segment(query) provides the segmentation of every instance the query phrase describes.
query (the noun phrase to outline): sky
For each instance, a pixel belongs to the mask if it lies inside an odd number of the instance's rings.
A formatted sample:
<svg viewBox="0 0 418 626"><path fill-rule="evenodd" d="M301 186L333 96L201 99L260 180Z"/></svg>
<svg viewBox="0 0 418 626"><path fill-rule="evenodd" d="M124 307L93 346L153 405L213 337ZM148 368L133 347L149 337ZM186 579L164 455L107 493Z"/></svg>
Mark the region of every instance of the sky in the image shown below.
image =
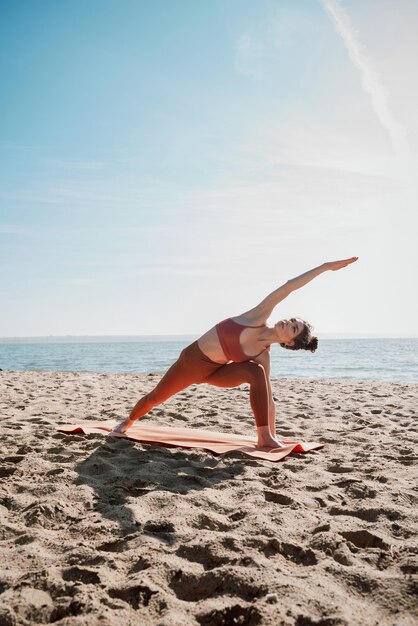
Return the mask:
<svg viewBox="0 0 418 626"><path fill-rule="evenodd" d="M418 336L417 250L418 80L418 3L414 0L213 0L18 0L1 0L0 5L0 262L1 283L0 336L201 334L222 319L245 312L286 281L327 261L359 256L358 262L340 271L324 273L278 305L269 322L296 315L311 322L317 335L371 334L381 336Z"/></svg>

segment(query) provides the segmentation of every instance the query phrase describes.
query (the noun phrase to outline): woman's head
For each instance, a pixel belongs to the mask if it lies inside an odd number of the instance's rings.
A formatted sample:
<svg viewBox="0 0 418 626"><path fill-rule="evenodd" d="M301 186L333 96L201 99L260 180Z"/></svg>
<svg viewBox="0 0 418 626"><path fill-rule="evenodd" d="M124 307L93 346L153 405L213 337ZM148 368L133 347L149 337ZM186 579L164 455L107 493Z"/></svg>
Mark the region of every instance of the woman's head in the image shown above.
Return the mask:
<svg viewBox="0 0 418 626"><path fill-rule="evenodd" d="M312 336L312 331L313 327L307 322L299 318L290 318L290 320L282 320L275 325L276 333L281 347L292 350L308 350L314 353L319 343L317 337Z"/></svg>

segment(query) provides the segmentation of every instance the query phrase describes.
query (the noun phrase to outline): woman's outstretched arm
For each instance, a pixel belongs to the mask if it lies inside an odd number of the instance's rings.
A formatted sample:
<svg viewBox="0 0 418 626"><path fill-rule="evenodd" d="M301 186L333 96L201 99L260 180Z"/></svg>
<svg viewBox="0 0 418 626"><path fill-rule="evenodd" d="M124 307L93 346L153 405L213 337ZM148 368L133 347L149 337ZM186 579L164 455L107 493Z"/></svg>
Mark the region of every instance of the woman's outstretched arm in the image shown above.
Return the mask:
<svg viewBox="0 0 418 626"><path fill-rule="evenodd" d="M301 275L289 280L262 300L259 305L255 307L265 320L269 318L274 308L292 292L302 287L324 272L330 270L334 271L342 268L356 261L359 257L351 257L353 258L343 260L325 263L302 274Z"/></svg>

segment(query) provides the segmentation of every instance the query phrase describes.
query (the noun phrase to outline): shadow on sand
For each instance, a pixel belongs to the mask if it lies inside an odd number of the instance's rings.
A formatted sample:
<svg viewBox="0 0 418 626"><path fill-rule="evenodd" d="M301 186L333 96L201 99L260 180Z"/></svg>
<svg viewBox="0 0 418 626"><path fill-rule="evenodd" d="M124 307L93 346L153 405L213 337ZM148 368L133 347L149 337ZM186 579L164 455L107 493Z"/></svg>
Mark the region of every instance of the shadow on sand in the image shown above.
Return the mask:
<svg viewBox="0 0 418 626"><path fill-rule="evenodd" d="M138 500L151 492L172 493L181 496L190 492L212 487L221 482L231 480L244 472L245 466L240 453L229 453L218 456L202 450L193 450L187 451L159 445L138 444L128 440L108 438L104 444L102 435L92 434L83 436L91 444L96 440L99 444L87 458L75 467L78 474L76 485L87 485L94 491L94 508L101 516L119 524L121 537L139 530L141 524L135 519L131 506L138 506ZM142 530L152 533L171 532L149 520ZM224 463L227 457L230 463L227 468ZM217 466L222 462L222 468Z"/></svg>

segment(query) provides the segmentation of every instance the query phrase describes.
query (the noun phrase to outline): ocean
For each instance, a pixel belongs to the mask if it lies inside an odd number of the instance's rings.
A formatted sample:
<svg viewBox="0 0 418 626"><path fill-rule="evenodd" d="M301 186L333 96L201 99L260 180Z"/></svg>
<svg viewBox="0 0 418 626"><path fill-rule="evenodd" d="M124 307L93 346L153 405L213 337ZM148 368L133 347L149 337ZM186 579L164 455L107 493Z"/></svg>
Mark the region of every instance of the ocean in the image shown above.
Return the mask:
<svg viewBox="0 0 418 626"><path fill-rule="evenodd" d="M75 337L51 338L0 339L0 370L82 371L104 373L124 372L129 373L163 373L175 360L182 349L196 339L196 337L181 336L161 337ZM320 339L319 348L315 353L285 350L276 345L271 346L271 376L275 378L362 380L370 380L394 382L418 382L418 338L390 338L352 339Z"/></svg>

